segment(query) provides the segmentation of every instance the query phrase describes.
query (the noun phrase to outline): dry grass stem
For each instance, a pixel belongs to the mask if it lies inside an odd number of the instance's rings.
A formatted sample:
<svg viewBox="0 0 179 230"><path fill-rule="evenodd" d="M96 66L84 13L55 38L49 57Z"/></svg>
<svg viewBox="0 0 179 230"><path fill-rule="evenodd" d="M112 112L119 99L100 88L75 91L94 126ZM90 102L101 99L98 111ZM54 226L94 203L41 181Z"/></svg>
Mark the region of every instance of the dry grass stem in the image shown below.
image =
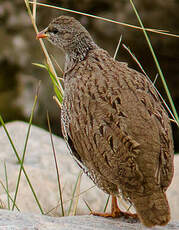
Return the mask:
<svg viewBox="0 0 179 230"><path fill-rule="evenodd" d="M36 5L37 1L38 0L33 0L34 4L33 2L33 14L34 22L36 22L36 11L37 3Z"/></svg>
<svg viewBox="0 0 179 230"><path fill-rule="evenodd" d="M60 108L61 109L62 108L62 104L61 104L56 96L53 96L53 98L57 104Z"/></svg>
<svg viewBox="0 0 179 230"><path fill-rule="evenodd" d="M39 41L43 51L46 58L46 60L51 71L53 73L57 80L58 80L58 79L55 69L48 53L44 43L42 39L39 39ZM34 18L30 8L29 3L31 3L27 0L24 0L25 3L27 8L28 12L29 15L33 26L36 33L36 34L38 33L38 29ZM59 84L60 91L62 92L63 95L63 89L60 83ZM36 5L39 3L35 2L35 6ZM34 2L31 2L32 3L34 4Z"/></svg>
<svg viewBox="0 0 179 230"><path fill-rule="evenodd" d="M65 215L64 210L63 203L63 199L61 185L60 174L58 165L57 161L55 148L53 140L51 128L49 116L47 111L47 119L48 125L50 136L51 143L52 147L53 153L55 164L57 176L58 185L60 200L62 212L62 216L64 216Z"/></svg>
<svg viewBox="0 0 179 230"><path fill-rule="evenodd" d="M122 39L122 35L121 35L117 46L114 54L113 59L115 60L119 49L121 44Z"/></svg>
<svg viewBox="0 0 179 230"><path fill-rule="evenodd" d="M138 60L128 47L127 48L125 44L123 44L123 46L129 53L134 60L138 65L143 73L149 81L153 84L153 83L149 77L146 73L142 66ZM179 125L174 115L165 101L160 93L154 85L154 87L158 95L161 99L165 106L168 111L177 125L178 127Z"/></svg>
<svg viewBox="0 0 179 230"><path fill-rule="evenodd" d="M111 19L105 18L98 16L77 11L55 6L42 3L37 2L36 4L40 6L42 6L56 9L72 13L83 15L85 16L94 18L108 22L109 22L125 26L131 28L137 29L140 30L144 30L142 27L137 26L129 24L122 22L116 21ZM161 29L157 29L145 28L146 31L163 35L175 37L179 38L179 35L170 33L167 33L168 31ZM29 2L30 4L34 4L34 2L30 1Z"/></svg>
<svg viewBox="0 0 179 230"><path fill-rule="evenodd" d="M72 212L72 216L76 215L78 203L80 195L80 191L81 179L83 172L80 172L79 178L77 184L75 195L74 207L73 208Z"/></svg>

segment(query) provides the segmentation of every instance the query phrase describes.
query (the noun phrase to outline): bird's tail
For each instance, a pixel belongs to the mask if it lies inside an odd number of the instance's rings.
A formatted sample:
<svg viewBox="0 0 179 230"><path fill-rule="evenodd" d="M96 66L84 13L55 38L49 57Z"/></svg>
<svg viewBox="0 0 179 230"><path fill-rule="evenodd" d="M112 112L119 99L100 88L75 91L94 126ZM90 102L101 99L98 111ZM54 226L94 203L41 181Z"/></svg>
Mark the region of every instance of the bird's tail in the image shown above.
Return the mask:
<svg viewBox="0 0 179 230"><path fill-rule="evenodd" d="M170 210L169 206L165 193L161 191L157 191L159 192L155 192L151 195L144 196L140 197L136 197L133 199L132 200L135 207L138 215L141 221L145 226L150 227L157 225L165 225L169 222L170 218Z"/></svg>

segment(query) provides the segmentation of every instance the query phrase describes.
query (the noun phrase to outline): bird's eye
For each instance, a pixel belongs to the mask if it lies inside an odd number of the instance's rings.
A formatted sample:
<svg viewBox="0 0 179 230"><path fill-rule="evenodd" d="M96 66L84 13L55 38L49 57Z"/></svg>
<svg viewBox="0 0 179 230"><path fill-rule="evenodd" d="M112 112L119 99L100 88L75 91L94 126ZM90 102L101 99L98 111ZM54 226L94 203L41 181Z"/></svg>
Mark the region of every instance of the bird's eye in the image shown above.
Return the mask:
<svg viewBox="0 0 179 230"><path fill-rule="evenodd" d="M49 28L49 30L48 31L54 34L57 34L58 33L58 29L54 28Z"/></svg>
<svg viewBox="0 0 179 230"><path fill-rule="evenodd" d="M52 32L55 34L59 33L58 32L58 31L55 27Z"/></svg>

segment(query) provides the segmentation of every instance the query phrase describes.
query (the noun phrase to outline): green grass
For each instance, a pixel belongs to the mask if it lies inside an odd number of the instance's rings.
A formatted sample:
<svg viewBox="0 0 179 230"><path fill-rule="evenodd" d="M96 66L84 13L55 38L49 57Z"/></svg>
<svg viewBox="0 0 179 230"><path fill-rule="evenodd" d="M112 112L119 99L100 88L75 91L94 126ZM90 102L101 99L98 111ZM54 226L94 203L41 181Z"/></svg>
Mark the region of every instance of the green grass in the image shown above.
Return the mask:
<svg viewBox="0 0 179 230"><path fill-rule="evenodd" d="M24 162L26 149L28 141L30 130L32 124L32 120L35 108L37 102L37 98L38 96L36 93L34 103L32 110L31 116L30 117L29 126L26 137L22 159L21 160L20 156L17 151L13 142L12 138L11 138L9 133L3 120L2 116L0 114L0 121L8 138L11 145L13 149L17 159L20 165L20 169L18 178L16 187L15 196L14 195L12 210L14 210L15 205L18 191L21 175L22 170L24 174L31 190L38 206L42 214L44 213L41 205L38 199L33 187L27 174L24 168L23 164ZM8 192L7 194L9 194Z"/></svg>
<svg viewBox="0 0 179 230"><path fill-rule="evenodd" d="M8 193L9 195L9 189L8 180L8 176L7 169L5 161L4 162L4 166L5 174L6 184L7 198L8 210L10 210L10 199ZM15 205L15 202L14 203Z"/></svg>
<svg viewBox="0 0 179 230"><path fill-rule="evenodd" d="M51 142L53 151L54 158L55 164L57 175L58 186L60 199L61 206L62 216L65 216L64 208L63 203L63 198L61 186L60 174L57 160L56 155L55 149L53 141L51 128L50 123L50 119L47 111L47 118L48 124L50 135Z"/></svg>
<svg viewBox="0 0 179 230"><path fill-rule="evenodd" d="M159 63L156 55L153 48L150 40L146 30L144 26L137 10L132 0L130 0L130 2L132 6L138 20L140 25L143 30L144 35L145 37L150 50L153 57L153 59L155 63L158 70L158 72L160 76L166 93L170 104L175 117L175 120L179 128L179 119L178 114L177 112L172 98L168 87L166 82L165 79L164 75Z"/></svg>
<svg viewBox="0 0 179 230"><path fill-rule="evenodd" d="M18 191L21 177L21 175L23 168L24 161L27 147L28 139L29 139L30 131L32 124L33 117L37 102L39 89L40 85L39 84L36 95L35 96L34 103L32 108L31 117L30 115L29 125L26 136L22 158L20 164L20 168L17 181L15 193L12 207L12 210L14 210L15 205ZM44 213L41 206L39 201L32 186L31 190L33 191L34 198L35 198L40 210L42 214Z"/></svg>
<svg viewBox="0 0 179 230"><path fill-rule="evenodd" d="M14 201L10 194L9 195L9 191L1 180L0 179L0 183L2 187L7 195L9 201L7 202L11 201L14 202ZM0 201L0 208L6 208L4 204L3 204L1 200ZM19 212L20 210L16 204L15 205L16 208Z"/></svg>
<svg viewBox="0 0 179 230"><path fill-rule="evenodd" d="M61 84L59 80L58 80L50 69L49 65L47 64L43 65L45 64L33 63L35 65L41 68L46 69L48 73L53 84L54 90L56 97L59 102L59 103L61 107L63 100L63 92L61 91L60 84Z"/></svg>

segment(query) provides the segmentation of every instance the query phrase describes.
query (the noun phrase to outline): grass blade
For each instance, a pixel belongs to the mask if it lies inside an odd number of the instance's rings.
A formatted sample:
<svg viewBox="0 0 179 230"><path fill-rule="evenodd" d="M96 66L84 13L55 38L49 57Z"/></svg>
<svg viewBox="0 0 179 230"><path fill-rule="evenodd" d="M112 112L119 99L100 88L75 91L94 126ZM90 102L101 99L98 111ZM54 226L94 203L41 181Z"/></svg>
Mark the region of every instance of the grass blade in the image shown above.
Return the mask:
<svg viewBox="0 0 179 230"><path fill-rule="evenodd" d="M19 187L20 181L22 170L23 165L24 163L25 155L27 147L28 140L29 136L32 123L33 117L37 102L39 87L40 87L40 83L39 85L35 96L34 103L32 109L31 115L30 117L28 129L26 137L24 146L23 155L21 161L20 168L18 176L18 180L17 181L15 193L14 197L14 201L12 206L12 210L14 210L16 200Z"/></svg>
<svg viewBox="0 0 179 230"><path fill-rule="evenodd" d="M81 183L82 171L80 175L79 174L79 179L77 184L76 193L75 192L76 196L75 194L76 199L74 205L73 211L72 212L72 216L75 216L77 211L77 207L79 199L80 193L80 185Z"/></svg>
<svg viewBox="0 0 179 230"><path fill-rule="evenodd" d="M165 90L169 101L174 115L178 125L179 127L179 119L174 103L169 90L166 82L162 71L161 69L158 61L152 46L148 35L146 29L145 29L143 24L138 13L136 8L132 0L130 0L130 2L132 6L138 20L140 25L143 30L144 35L148 44L149 48L151 52L155 63L157 68L163 84Z"/></svg>
<svg viewBox="0 0 179 230"><path fill-rule="evenodd" d="M153 84L154 86L158 78L158 73L157 73L153 82Z"/></svg>
<svg viewBox="0 0 179 230"><path fill-rule="evenodd" d="M60 89L60 85L59 81L54 75L51 71L48 65L45 65L37 63L33 63L33 65L35 65L39 67L47 70L51 79L51 80L53 84L54 90L57 98L60 104L61 105L62 105L63 99L63 95Z"/></svg>
<svg viewBox="0 0 179 230"><path fill-rule="evenodd" d="M55 6L47 4L41 3L37 2L39 3L36 3L37 5L50 8L56 9L68 12L82 15L93 18L101 20L112 23L122 25L127 27L136 29L141 30L143 30L144 29L138 26L132 25L127 23L121 22L106 18L90 14L89 14L82 12L69 9ZM146 28L145 30L155 33L161 34L163 35L175 37L179 38L179 35L170 33L168 33L168 31L160 29L156 29ZM28 3L33 4L35 3L31 1L27 1L29 2Z"/></svg>
<svg viewBox="0 0 179 230"><path fill-rule="evenodd" d="M81 171L80 171L75 184L73 191L71 200L70 205L68 211L68 216L69 216L72 209L72 207L75 195L77 187L78 182L81 176Z"/></svg>
<svg viewBox="0 0 179 230"><path fill-rule="evenodd" d="M0 183L3 188L5 191L9 199L13 202L13 198L10 196L9 192L4 185L0 179ZM19 212L20 210L16 204L15 205L16 208ZM1 203L2 203L2 202L1 201Z"/></svg>
<svg viewBox="0 0 179 230"><path fill-rule="evenodd" d="M8 196L9 192L8 181L7 169L5 161L4 160L4 164L5 176L6 184L7 196L8 210L10 210L10 203L9 194Z"/></svg>
<svg viewBox="0 0 179 230"><path fill-rule="evenodd" d="M108 198L107 198L105 206L103 212L105 213L108 206L109 202L110 195L108 195Z"/></svg>
<svg viewBox="0 0 179 230"><path fill-rule="evenodd" d="M145 76L149 81L150 83L151 81L151 84L155 85L154 84L148 76L147 74L138 60L128 47L125 47L127 46L123 44L123 47L127 50L134 60L138 65L141 70ZM175 117L165 101L160 93L155 86L154 87L158 95L164 104L166 108L170 114L177 125L179 126L179 125L176 120Z"/></svg>
<svg viewBox="0 0 179 230"><path fill-rule="evenodd" d="M58 63L56 59L52 54L51 56L54 60L55 63L62 74L63 76L64 73L62 69Z"/></svg>
<svg viewBox="0 0 179 230"><path fill-rule="evenodd" d="M93 185L93 186L81 192L80 192L79 196L81 196L83 194L96 187L96 185ZM54 207L44 214L46 214L47 215L54 210L58 208L61 204L58 204L58 205ZM72 200L72 198L64 201L63 200L63 204L64 204ZM74 196L74 198L78 197L78 195L76 196Z"/></svg>
<svg viewBox="0 0 179 230"><path fill-rule="evenodd" d="M119 49L121 44L122 39L122 35L121 35L116 49L114 54L113 59L115 60Z"/></svg>
<svg viewBox="0 0 179 230"><path fill-rule="evenodd" d="M53 98L61 110L62 107L62 104L61 104L56 96L53 96Z"/></svg>
<svg viewBox="0 0 179 230"><path fill-rule="evenodd" d="M61 105L63 101L63 95L61 91L60 90L59 85L59 81L55 78L54 74L53 74L48 66L47 67L47 71L48 71L53 84L55 93Z"/></svg>
<svg viewBox="0 0 179 230"><path fill-rule="evenodd" d="M39 202L37 198L37 196L35 192L28 176L25 170L21 160L18 153L17 152L17 151L10 136L8 131L3 120L2 116L0 114L0 121L8 138L10 143L17 158L20 165L22 166L22 170L25 176L31 190L33 194L39 208L42 214L44 214L44 213Z"/></svg>
<svg viewBox="0 0 179 230"><path fill-rule="evenodd" d="M47 111L47 117L48 127L49 129L51 142L53 151L54 158L56 170L57 176L58 186L60 199L62 214L62 216L65 216L63 204L63 199L61 185L60 180L60 176L58 164L57 162L55 149L53 141L51 128L50 123L50 121L49 116Z"/></svg>
<svg viewBox="0 0 179 230"><path fill-rule="evenodd" d="M32 0L34 1L33 6L33 14L34 22L36 22L36 11L37 3L36 5L37 1L38 0Z"/></svg>
<svg viewBox="0 0 179 230"><path fill-rule="evenodd" d="M92 210L86 200L83 199L84 202L91 213L92 213Z"/></svg>
<svg viewBox="0 0 179 230"><path fill-rule="evenodd" d="M51 71L54 75L57 80L57 75L55 69L48 53L44 43L42 39L39 39L39 41L45 56L48 64ZM36 33L38 33L38 30L36 25L35 20L31 11L30 5L29 4L29 0L24 0L27 10L31 20L33 26ZM63 86L62 88L61 84L59 84L60 90L63 96ZM32 2L33 4L38 5L38 3L36 2Z"/></svg>

